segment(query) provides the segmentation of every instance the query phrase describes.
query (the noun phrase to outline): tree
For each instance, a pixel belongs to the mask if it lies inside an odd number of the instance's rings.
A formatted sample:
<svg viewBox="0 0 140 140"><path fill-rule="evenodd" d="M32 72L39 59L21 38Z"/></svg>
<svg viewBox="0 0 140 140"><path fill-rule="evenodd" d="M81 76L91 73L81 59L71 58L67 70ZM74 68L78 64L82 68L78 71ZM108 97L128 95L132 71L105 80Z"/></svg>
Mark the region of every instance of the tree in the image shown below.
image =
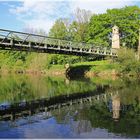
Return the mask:
<svg viewBox="0 0 140 140"><path fill-rule="evenodd" d="M67 34L68 32L66 26L66 24L65 24L63 19L60 19L56 20L56 21L50 30L49 35L51 37L62 39L66 39L67 38Z"/></svg>
<svg viewBox="0 0 140 140"><path fill-rule="evenodd" d="M77 8L75 11L74 15L75 17L75 21L79 23L88 23L89 22L92 15L91 11L83 9Z"/></svg>
<svg viewBox="0 0 140 140"><path fill-rule="evenodd" d="M92 14L91 11L89 11L82 9L77 8L74 14L74 20L70 26L69 29L71 35L71 39L77 41L81 42L84 41L85 41L87 32L88 30L87 31L89 20L90 22L90 18Z"/></svg>
<svg viewBox="0 0 140 140"><path fill-rule="evenodd" d="M118 51L118 56L117 61L120 65L120 71L121 73L135 75L135 73L138 77L140 74L140 61L138 60L137 60L135 51L134 50L134 49L123 48Z"/></svg>
<svg viewBox="0 0 140 140"><path fill-rule="evenodd" d="M97 14L92 16L89 24L87 41L91 43L95 43L96 41L98 44L102 44L105 46L111 47L111 40L110 36L112 32L112 27L116 24L119 28L121 40L121 46L124 41L127 47L128 46L130 48L137 48L138 44L138 31L140 24L140 8L137 6L126 6L126 7L118 9L111 9L107 10L107 12L103 14Z"/></svg>
<svg viewBox="0 0 140 140"><path fill-rule="evenodd" d="M56 20L56 21L50 30L49 35L51 37L62 39L70 40L74 41L72 40L80 41L82 40L77 33L77 30L75 33L74 29L80 26L79 25L79 23L78 25L77 22L73 22L74 23L73 24L70 24L70 20L65 18L66 19L60 19ZM51 59L51 64L62 64L71 63L75 63L82 60L82 58L77 56L60 55L59 55L57 54L58 55L53 55L53 57ZM85 28L80 28L83 29L85 30ZM83 35L82 33L81 37ZM74 26L76 25L76 27ZM82 38L84 38L83 36ZM77 24L75 24L74 24L75 23Z"/></svg>

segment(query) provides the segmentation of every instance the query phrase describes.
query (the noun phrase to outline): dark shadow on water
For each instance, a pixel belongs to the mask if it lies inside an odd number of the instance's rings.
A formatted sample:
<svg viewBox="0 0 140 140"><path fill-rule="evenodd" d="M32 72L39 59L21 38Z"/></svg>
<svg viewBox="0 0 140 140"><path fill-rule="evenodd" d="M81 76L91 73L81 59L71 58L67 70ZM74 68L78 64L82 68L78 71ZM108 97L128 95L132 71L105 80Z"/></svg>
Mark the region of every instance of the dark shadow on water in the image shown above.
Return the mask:
<svg viewBox="0 0 140 140"><path fill-rule="evenodd" d="M72 79L70 80L76 79L80 79L84 78L86 72L90 70L91 68L91 66L89 65L79 65L81 66L76 66L70 67L66 70L66 74L67 78Z"/></svg>

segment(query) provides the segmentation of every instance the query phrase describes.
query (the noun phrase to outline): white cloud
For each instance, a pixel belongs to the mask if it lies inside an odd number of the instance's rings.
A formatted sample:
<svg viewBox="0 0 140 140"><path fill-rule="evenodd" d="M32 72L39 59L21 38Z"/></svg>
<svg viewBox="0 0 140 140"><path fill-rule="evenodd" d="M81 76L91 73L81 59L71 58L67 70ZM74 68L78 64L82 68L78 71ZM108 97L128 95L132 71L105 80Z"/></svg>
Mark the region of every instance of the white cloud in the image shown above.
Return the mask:
<svg viewBox="0 0 140 140"><path fill-rule="evenodd" d="M63 2L59 2L45 1L31 0L33 1L25 0L23 1L22 1L20 6L13 7L9 9L9 11L17 16L17 18L25 24L25 28L27 27L31 27L39 29L44 29L47 33L51 27L56 19L61 18L68 16L68 15L66 8L67 3ZM64 12L63 10L66 10L64 14Z"/></svg>
<svg viewBox="0 0 140 140"><path fill-rule="evenodd" d="M78 7L82 9L90 10L94 13L101 13L106 11L106 9L113 8L118 8L122 7L126 5L133 5L134 3L134 2L127 0L52 0L54 1L46 0L19 0L21 4L10 7L9 11L17 16L18 19L22 21L25 25L25 26L43 29L48 32L51 27L56 19L61 18L68 17L69 19L70 14L74 12L74 10Z"/></svg>
<svg viewBox="0 0 140 140"><path fill-rule="evenodd" d="M82 9L84 9L92 11L94 13L102 13L106 11L108 9L115 8L119 8L123 7L127 5L133 5L134 3L134 1L124 0L85 0L87 1L81 0L75 0L71 1L71 9L73 10L77 8L78 7Z"/></svg>
<svg viewBox="0 0 140 140"><path fill-rule="evenodd" d="M31 29L29 28L33 29L31 28L36 29L42 29L48 33L50 29L53 25L54 24L54 20L49 20L45 19L47 20L39 19L32 19L30 20L26 20L24 21L25 25L25 28L27 28Z"/></svg>

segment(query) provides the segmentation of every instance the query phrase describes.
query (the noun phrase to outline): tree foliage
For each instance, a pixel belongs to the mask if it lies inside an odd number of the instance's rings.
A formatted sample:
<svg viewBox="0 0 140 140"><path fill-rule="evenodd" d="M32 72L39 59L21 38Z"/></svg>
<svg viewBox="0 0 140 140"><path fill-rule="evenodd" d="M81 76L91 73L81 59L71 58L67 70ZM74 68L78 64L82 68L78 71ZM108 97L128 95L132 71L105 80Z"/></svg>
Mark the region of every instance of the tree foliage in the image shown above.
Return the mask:
<svg viewBox="0 0 140 140"><path fill-rule="evenodd" d="M105 46L111 47L111 39L112 27L116 24L119 28L121 40L121 46L125 41L126 46L130 48L137 48L138 44L138 30L140 26L140 8L137 6L126 6L126 7L118 9L110 9L106 11L108 12L101 14L97 14L92 16L88 27L88 32L87 41L93 43L100 43L104 45Z"/></svg>
<svg viewBox="0 0 140 140"><path fill-rule="evenodd" d="M73 16L74 18L72 22L70 22L70 19L61 19L61 18L57 20L56 21L50 30L49 35L51 37L59 38L62 39L66 39L74 41L78 41L80 42L85 41L85 40L87 33L88 29L87 31L89 21L92 14L91 13L91 12L86 10L77 8Z"/></svg>
<svg viewBox="0 0 140 140"><path fill-rule="evenodd" d="M135 53L134 49L123 48L119 50L118 55L117 61L120 65L120 72L127 74L135 74L139 76L140 72L140 62L137 58L136 51Z"/></svg>
<svg viewBox="0 0 140 140"><path fill-rule="evenodd" d="M56 20L56 21L50 30L49 35L51 37L63 39L66 39L67 37L67 29L65 24L64 23L63 19L60 19Z"/></svg>
<svg viewBox="0 0 140 140"><path fill-rule="evenodd" d="M72 41L81 42L85 41L85 39L87 35L87 31L89 21L91 16L91 12L86 10L77 8L73 16L74 18L75 19L71 22L70 23L70 19L61 19L61 18L57 20L56 21L50 30L49 35L51 37L62 39L70 40ZM74 63L76 62L85 60L86 59L81 57L75 56L71 57L73 56L61 55L53 55L53 57L51 61L51 63L60 64L70 63Z"/></svg>
<svg viewBox="0 0 140 140"><path fill-rule="evenodd" d="M72 40L76 41L81 42L85 41L87 33L88 24L92 15L91 11L83 9L81 9L77 8L74 14L74 20L71 24L70 27L70 31L69 29L71 36Z"/></svg>

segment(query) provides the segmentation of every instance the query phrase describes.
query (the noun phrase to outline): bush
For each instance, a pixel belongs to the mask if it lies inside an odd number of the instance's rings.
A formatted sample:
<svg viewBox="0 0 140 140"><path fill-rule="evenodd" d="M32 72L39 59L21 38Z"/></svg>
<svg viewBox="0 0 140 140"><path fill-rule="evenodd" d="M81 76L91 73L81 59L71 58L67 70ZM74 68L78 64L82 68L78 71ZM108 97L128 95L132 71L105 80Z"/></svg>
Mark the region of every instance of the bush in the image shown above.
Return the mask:
<svg viewBox="0 0 140 140"><path fill-rule="evenodd" d="M134 75L135 74L139 75L140 73L140 61L137 59L136 54L136 53L133 49L123 48L119 50L118 55L117 62L119 63L120 67L120 72L122 73Z"/></svg>

